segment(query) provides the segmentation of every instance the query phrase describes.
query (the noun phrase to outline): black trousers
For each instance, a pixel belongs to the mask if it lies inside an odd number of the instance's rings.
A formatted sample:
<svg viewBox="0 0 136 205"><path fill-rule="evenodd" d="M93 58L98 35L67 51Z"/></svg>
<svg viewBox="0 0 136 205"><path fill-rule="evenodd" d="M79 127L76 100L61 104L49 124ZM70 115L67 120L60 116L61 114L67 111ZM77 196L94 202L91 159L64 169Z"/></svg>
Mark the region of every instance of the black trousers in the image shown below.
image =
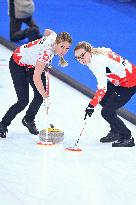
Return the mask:
<svg viewBox="0 0 136 205"><path fill-rule="evenodd" d="M35 119L35 115L36 115L43 101L43 99L41 95L36 88L34 84L33 79L34 70L33 68L27 69L27 67L20 66L15 63L12 57L11 58L9 63L9 67L15 90L17 95L18 100L15 104L11 106L5 115L2 119L1 124L6 127L10 125L12 120L15 118L18 113L25 109L29 102L29 82L32 87L34 92L34 97L31 103L30 104L25 116L26 121L31 122ZM41 77L43 84L46 90L46 78L44 73L42 73Z"/></svg>
<svg viewBox="0 0 136 205"><path fill-rule="evenodd" d="M25 31L26 30L21 30L22 24L25 23L28 27L32 28L34 27L35 29L36 27L39 32L40 34L39 28L36 24L34 20L33 21L32 17L25 18L21 19L18 19L14 17L10 17L10 40L17 41L22 40L26 38Z"/></svg>
<svg viewBox="0 0 136 205"><path fill-rule="evenodd" d="M131 136L131 132L126 126L121 119L117 116L116 111L127 103L136 92L136 86L131 88L128 88L119 86L115 86L110 82L108 82L107 92L106 93L100 104L103 106L101 113L102 117L109 123L112 131L114 132L118 132L122 137L126 138Z"/></svg>

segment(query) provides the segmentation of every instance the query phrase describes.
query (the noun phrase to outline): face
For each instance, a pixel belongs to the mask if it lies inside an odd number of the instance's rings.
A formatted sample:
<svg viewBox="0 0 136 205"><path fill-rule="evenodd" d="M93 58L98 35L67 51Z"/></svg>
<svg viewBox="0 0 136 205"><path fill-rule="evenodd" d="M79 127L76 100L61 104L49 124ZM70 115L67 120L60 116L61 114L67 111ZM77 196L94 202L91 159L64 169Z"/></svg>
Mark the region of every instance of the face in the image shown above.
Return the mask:
<svg viewBox="0 0 136 205"><path fill-rule="evenodd" d="M66 42L62 42L58 44L55 44L55 54L56 54L62 57L67 53L69 49L71 44L65 41Z"/></svg>
<svg viewBox="0 0 136 205"><path fill-rule="evenodd" d="M81 48L75 51L75 59L81 63L81 64L85 65L89 63L90 63L90 59L91 53L90 53L86 51L82 48Z"/></svg>

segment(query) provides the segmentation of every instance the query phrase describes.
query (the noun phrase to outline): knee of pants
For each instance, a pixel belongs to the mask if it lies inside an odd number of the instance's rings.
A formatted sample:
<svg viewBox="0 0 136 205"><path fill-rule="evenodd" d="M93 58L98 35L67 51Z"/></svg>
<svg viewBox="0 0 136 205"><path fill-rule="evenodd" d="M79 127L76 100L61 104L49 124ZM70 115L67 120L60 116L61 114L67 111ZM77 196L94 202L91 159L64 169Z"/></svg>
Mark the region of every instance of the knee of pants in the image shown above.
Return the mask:
<svg viewBox="0 0 136 205"><path fill-rule="evenodd" d="M29 101L18 101L17 103L20 108L20 110L26 109L24 108L28 105Z"/></svg>
<svg viewBox="0 0 136 205"><path fill-rule="evenodd" d="M38 95L36 94L33 99L33 100L36 104L40 104L39 105L43 103L43 98L38 92Z"/></svg>
<svg viewBox="0 0 136 205"><path fill-rule="evenodd" d="M106 120L110 119L111 117L112 119L113 113L111 113L105 109L102 109L101 114L102 117Z"/></svg>
<svg viewBox="0 0 136 205"><path fill-rule="evenodd" d="M42 97L38 100L39 104L41 104L43 103L43 98Z"/></svg>

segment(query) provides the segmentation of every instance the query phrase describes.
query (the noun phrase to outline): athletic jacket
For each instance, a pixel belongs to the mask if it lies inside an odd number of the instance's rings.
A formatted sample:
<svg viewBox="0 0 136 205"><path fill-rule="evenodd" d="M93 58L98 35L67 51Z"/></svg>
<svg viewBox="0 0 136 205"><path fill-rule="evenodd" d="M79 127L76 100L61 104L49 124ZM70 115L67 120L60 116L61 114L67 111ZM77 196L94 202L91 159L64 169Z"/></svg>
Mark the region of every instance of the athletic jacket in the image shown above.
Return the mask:
<svg viewBox="0 0 136 205"><path fill-rule="evenodd" d="M23 45L15 50L13 54L13 58L16 63L21 66L26 66L29 68L33 68L36 64L36 62L37 60L43 62L47 64L49 64L49 63L54 56L54 52L53 48L57 35L55 32L52 32L49 37L45 36L43 38L39 39L36 40Z"/></svg>
<svg viewBox="0 0 136 205"><path fill-rule="evenodd" d="M136 66L132 64L127 60L115 53L111 51L110 50L106 56L102 54L92 54L92 57L90 57L90 63L87 65L91 71L92 71L96 78L98 83L97 88L98 88L93 99L89 102L94 106L96 106L101 101L105 94L107 90L107 83L108 81L112 82L115 86L130 87L136 86Z"/></svg>

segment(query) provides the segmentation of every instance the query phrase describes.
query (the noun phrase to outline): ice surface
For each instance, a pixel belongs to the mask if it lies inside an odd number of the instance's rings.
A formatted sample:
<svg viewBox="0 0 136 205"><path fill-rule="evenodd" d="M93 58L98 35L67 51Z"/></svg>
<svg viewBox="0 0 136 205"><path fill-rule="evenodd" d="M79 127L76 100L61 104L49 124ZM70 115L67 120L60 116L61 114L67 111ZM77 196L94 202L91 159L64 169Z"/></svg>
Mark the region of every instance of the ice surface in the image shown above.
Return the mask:
<svg viewBox="0 0 136 205"><path fill-rule="evenodd" d="M9 131L6 139L0 139L0 205L76 205L136 205L136 151L135 147L131 148L112 148L110 144L103 144L99 142L100 138L106 135L109 129L109 125L104 121L100 114L100 107L98 107L91 119L88 119L84 133L79 142L79 144L83 151L79 153L65 151L65 147L72 146L78 137L83 125L84 110L90 100L88 98L57 79L51 76L51 92L51 107L49 113L49 121L58 128L64 131L65 135L63 143L49 147L41 147L36 145L38 138L28 133L27 129L22 125L21 121L26 111L21 112L13 121L9 127ZM1 105L0 113L1 119L7 110L16 100L16 96L8 68L8 61L12 52L0 45L0 107ZM37 126L41 131L44 127L46 117L42 105L36 117ZM133 136L136 137L136 127L129 122L124 121L132 131ZM34 94L30 86L30 101Z"/></svg>

